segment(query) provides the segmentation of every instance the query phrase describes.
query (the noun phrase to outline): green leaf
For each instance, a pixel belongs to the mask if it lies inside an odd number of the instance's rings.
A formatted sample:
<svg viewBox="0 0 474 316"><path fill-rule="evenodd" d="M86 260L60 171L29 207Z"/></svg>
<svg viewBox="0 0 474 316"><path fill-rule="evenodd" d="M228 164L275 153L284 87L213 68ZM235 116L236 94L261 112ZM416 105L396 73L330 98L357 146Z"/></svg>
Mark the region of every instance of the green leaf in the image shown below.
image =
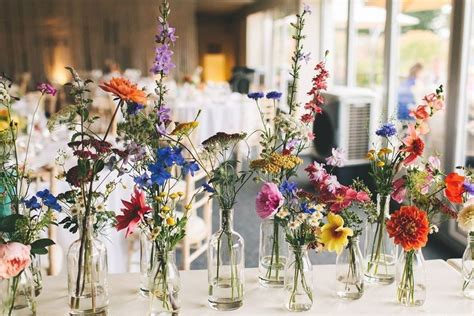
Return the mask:
<svg viewBox="0 0 474 316"><path fill-rule="evenodd" d="M94 163L94 171L96 174L103 170L103 169L105 165L103 160L99 160Z"/></svg>
<svg viewBox="0 0 474 316"><path fill-rule="evenodd" d="M3 232L14 232L16 229L16 224L17 220L24 218L24 216L19 214L13 214L0 219L0 231Z"/></svg>
<svg viewBox="0 0 474 316"><path fill-rule="evenodd" d="M55 244L55 242L50 239L44 238L43 239L39 239L35 241L31 244L31 247L32 249L45 248L47 247Z"/></svg>
<svg viewBox="0 0 474 316"><path fill-rule="evenodd" d="M43 255L48 253L48 250L45 248L31 248L31 251L29 251L33 254Z"/></svg>

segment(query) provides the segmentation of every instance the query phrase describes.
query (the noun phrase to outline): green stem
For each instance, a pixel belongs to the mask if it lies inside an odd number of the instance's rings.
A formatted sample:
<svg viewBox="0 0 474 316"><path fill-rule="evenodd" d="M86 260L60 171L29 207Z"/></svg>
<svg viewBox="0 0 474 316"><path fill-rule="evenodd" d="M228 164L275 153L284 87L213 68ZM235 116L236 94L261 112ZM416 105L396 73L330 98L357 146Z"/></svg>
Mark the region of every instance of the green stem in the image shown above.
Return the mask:
<svg viewBox="0 0 474 316"><path fill-rule="evenodd" d="M23 271L21 273L13 278L12 292L11 299L11 304L9 308L8 316L11 316L15 305L17 290L20 278ZM25 294L26 296L26 293Z"/></svg>

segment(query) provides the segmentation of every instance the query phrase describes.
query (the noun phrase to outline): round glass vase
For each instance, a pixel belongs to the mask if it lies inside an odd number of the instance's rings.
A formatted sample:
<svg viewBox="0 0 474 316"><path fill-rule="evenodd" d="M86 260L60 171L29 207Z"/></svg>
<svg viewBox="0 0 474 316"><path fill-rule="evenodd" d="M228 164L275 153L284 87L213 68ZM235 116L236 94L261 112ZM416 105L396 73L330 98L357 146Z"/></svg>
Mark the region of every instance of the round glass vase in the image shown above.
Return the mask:
<svg viewBox="0 0 474 316"><path fill-rule="evenodd" d="M420 306L424 304L426 297L426 276L424 260L421 249L416 250L403 251L397 263L396 268L397 303L406 306Z"/></svg>
<svg viewBox="0 0 474 316"><path fill-rule="evenodd" d="M284 230L276 219L272 217L273 218L264 219L260 226L259 258L259 281L262 286L267 287L283 287L284 283L284 275L285 267L288 255L288 247L285 238Z"/></svg>
<svg viewBox="0 0 474 316"><path fill-rule="evenodd" d="M389 212L390 200L390 196L377 195L377 220L373 223L367 222L365 244L365 268L364 274L365 280L369 283L387 285L393 283L395 276L395 265L397 261L397 248L392 239L390 238L386 229L386 220L390 218Z"/></svg>
<svg viewBox="0 0 474 316"><path fill-rule="evenodd" d="M69 308L69 315L106 315L109 302L107 278L108 269L107 262L107 253L105 245L95 236L93 229L93 216L79 218L79 239L72 243L68 251L67 257Z"/></svg>
<svg viewBox="0 0 474 316"><path fill-rule="evenodd" d="M284 291L284 307L291 312L298 312L310 310L313 304L313 269L308 254L307 246L293 246L289 245L289 256L285 268Z"/></svg>
<svg viewBox="0 0 474 316"><path fill-rule="evenodd" d="M220 229L211 236L207 253L208 257L208 277L209 289L208 302L211 308L217 310L226 311L238 309L243 305L244 285L244 240L238 233L233 230L233 217L232 210L221 210L221 220Z"/></svg>
<svg viewBox="0 0 474 316"><path fill-rule="evenodd" d="M154 248L153 258L153 266L149 275L148 295L149 299L150 316L170 316L179 314L180 304L179 294L181 283L178 269L176 265L175 255L175 251L157 251L155 246Z"/></svg>
<svg viewBox="0 0 474 316"><path fill-rule="evenodd" d="M5 280L0 280L0 307L1 315L8 316L23 316L36 315L36 300L34 283L30 268L28 267L23 270L19 275Z"/></svg>
<svg viewBox="0 0 474 316"><path fill-rule="evenodd" d="M350 238L348 243L341 253L337 255L336 262L336 295L341 298L355 300L362 297L364 290L364 274L363 270L364 268L363 259L359 245L359 241L357 237L355 238Z"/></svg>
<svg viewBox="0 0 474 316"><path fill-rule="evenodd" d="M468 298L474 300L474 232L469 232L467 239L467 245L462 258L462 269L463 285L462 287L463 295Z"/></svg>

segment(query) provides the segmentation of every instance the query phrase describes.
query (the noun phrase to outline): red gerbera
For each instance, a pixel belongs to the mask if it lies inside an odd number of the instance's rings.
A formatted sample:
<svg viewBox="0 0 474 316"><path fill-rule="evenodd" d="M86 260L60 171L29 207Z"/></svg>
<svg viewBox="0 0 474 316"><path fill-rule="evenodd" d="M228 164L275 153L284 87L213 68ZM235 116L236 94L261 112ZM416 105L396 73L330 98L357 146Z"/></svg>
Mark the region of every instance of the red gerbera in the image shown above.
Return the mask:
<svg viewBox="0 0 474 316"><path fill-rule="evenodd" d="M139 221L144 221L144 216L152 209L145 203L145 196L144 192L140 192L137 188L135 188L131 198L130 202L122 200L122 204L126 207L121 209L123 215L116 216L117 222L118 222L116 226L117 231L127 228L126 237L131 234L138 225Z"/></svg>
<svg viewBox="0 0 474 316"><path fill-rule="evenodd" d="M425 246L428 240L429 228L429 224L427 215L425 211L421 210L414 206L402 206L399 210L392 214L390 219L387 222L387 231L390 237L394 239L395 244L401 245L405 251L416 250Z"/></svg>
<svg viewBox="0 0 474 316"><path fill-rule="evenodd" d="M409 125L409 135L403 140L404 146L400 151L408 153L408 156L404 160L405 165L409 165L417 158L423 154L424 144L423 140L419 137L419 133L413 125Z"/></svg>
<svg viewBox="0 0 474 316"><path fill-rule="evenodd" d="M465 191L464 186L465 177L454 172L449 174L448 175L445 180L446 187L445 192L445 194L449 201L459 204L463 202L462 196Z"/></svg>

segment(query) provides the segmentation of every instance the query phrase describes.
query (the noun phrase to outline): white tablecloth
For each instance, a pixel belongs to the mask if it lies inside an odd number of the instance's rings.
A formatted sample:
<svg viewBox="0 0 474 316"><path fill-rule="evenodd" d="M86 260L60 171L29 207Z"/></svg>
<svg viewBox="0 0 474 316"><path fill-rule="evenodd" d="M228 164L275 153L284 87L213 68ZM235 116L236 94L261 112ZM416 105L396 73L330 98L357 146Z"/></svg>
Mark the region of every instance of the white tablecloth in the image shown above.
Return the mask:
<svg viewBox="0 0 474 316"><path fill-rule="evenodd" d="M315 315L461 315L474 315L474 302L464 298L461 294L461 283L460 274L445 262L441 260L426 261L427 277L427 298L425 304L420 307L404 307L395 302L395 284L384 286L367 286L363 297L355 301L345 301L334 296L335 265L326 265L314 266L314 304L310 312L304 313ZM244 316L265 315L295 315L283 309L282 290L261 288L257 281L257 269L247 269L244 305L240 309L225 313L212 310L207 305L207 271L203 270L187 271L181 272L181 278L182 288L180 293L182 302L181 316L246 315ZM109 310L111 316L120 316L147 315L147 300L139 297L137 290L139 283L139 276L135 274L118 274L109 276L110 303ZM67 285L65 277L45 277L43 292L39 298L39 316L46 316L67 315Z"/></svg>

